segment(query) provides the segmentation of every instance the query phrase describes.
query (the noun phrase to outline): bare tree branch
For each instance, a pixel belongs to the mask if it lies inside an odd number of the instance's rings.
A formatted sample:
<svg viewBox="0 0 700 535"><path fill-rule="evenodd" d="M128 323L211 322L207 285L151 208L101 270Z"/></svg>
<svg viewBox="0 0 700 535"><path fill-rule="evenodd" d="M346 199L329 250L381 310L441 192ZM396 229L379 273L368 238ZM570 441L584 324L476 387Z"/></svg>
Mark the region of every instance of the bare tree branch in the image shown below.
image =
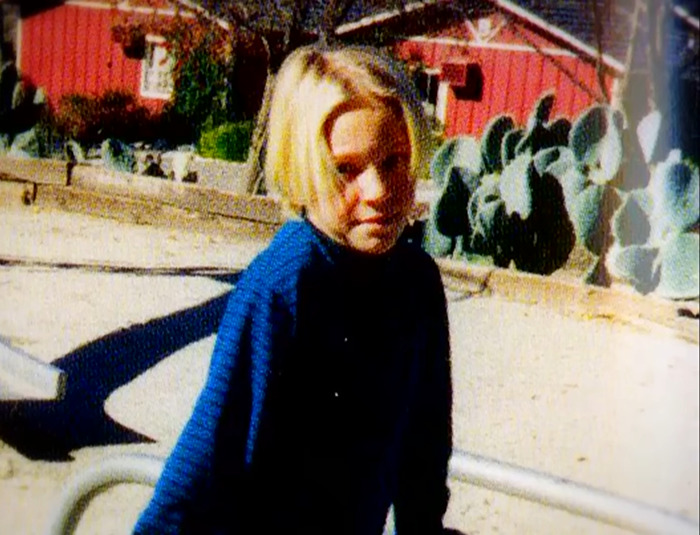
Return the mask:
<svg viewBox="0 0 700 535"><path fill-rule="evenodd" d="M630 35L626 51L623 76L618 85L617 92L623 99L627 92L634 55L637 45L641 28L640 19L642 8L642 0L635 0L633 12L630 21Z"/></svg>
<svg viewBox="0 0 700 535"><path fill-rule="evenodd" d="M657 109L664 113L666 108L662 93L665 85L665 76L666 68L664 60L664 47L665 29L668 11L666 0L651 0L647 9L648 32L647 47L647 57L649 76L649 107L652 111Z"/></svg>
<svg viewBox="0 0 700 535"><path fill-rule="evenodd" d="M597 55L596 60L596 72L600 90L607 103L610 103L610 96L605 81L605 74L603 60L604 47L603 42L603 36L605 28L598 0L591 0L594 20L594 31L596 42ZM606 5L606 10L609 15L609 4L610 0L604 0Z"/></svg>

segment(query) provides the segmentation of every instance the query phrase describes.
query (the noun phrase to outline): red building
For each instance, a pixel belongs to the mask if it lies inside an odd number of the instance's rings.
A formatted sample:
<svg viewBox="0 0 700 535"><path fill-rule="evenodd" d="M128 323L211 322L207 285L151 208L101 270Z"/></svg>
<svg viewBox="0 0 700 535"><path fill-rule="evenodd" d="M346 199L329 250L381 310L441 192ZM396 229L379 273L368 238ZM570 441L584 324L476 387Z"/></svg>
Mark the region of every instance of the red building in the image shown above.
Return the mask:
<svg viewBox="0 0 700 535"><path fill-rule="evenodd" d="M436 22L426 33L410 36L396 45L398 56L421 64L420 82L427 109L444 124L446 136L462 133L479 134L490 118L499 113L509 113L519 122L524 122L537 99L546 91L553 90L557 96L553 115L572 117L593 103L604 99L596 68L597 54L593 48L513 3L505 0L494 0L481 9L471 10L472 18ZM28 2L34 8L23 8L17 31L17 54L20 71L27 81L44 89L52 105L57 104L61 96L70 93L99 94L109 89L127 89L152 110L158 109L172 96L171 58L167 54L160 35L147 35L145 53L142 59L127 58L123 46L113 40L112 27L125 15L167 19L175 16L177 4L166 0L133 0L118 2L106 0L67 0L63 2ZM391 24L391 12L379 12L338 28L341 37ZM610 56L602 56L602 78L607 94L613 93L615 80L623 71L623 66ZM431 17L430 2L409 3L412 17Z"/></svg>
<svg viewBox="0 0 700 535"><path fill-rule="evenodd" d="M336 34L342 41L389 44L398 55L419 67L417 79L427 111L444 124L446 135L466 134L479 135L488 121L497 114L507 113L523 125L537 100L547 91L554 91L556 99L552 117L573 118L595 102L619 102L618 81L626 74L623 62L630 39L629 12L632 1L618 0L611 5L615 11L603 37L605 54L598 55L589 2L531 0L439 0L406 2L403 10L377 10L378 3L357 0L357 10L350 9L344 23L336 27ZM99 94L108 89L127 89L149 108L156 111L170 98L172 90L171 61L160 35L147 35L143 59L130 59L112 36L113 24L125 15L171 20L181 3L176 0L64 0L27 0L7 3L22 6L15 37L20 73L31 83L44 89L53 106L67 93ZM686 40L697 48L697 16L676 5L674 15L692 30ZM250 75L241 76L241 95L251 92ZM630 86L643 85L633 80L637 69L630 70ZM312 21L305 30L312 31L319 26ZM251 62L264 71L259 62Z"/></svg>
<svg viewBox="0 0 700 535"><path fill-rule="evenodd" d="M598 101L624 106L631 124L635 124L650 111L650 97L655 97L657 106L668 110L673 138L672 145L697 154L699 134L696 121L686 120L697 115L700 75L697 67L700 38L700 4L695 0L674 0L664 3L668 17L659 20L660 6L642 6L635 0L591 0L435 0L406 2L401 10L367 13L340 26L336 31L341 38L355 42L380 41L394 46L398 55L419 67L419 83L426 109L443 123L446 135L466 134L479 135L492 116L508 113L521 125L526 121L536 101L547 91L553 91L556 97L553 117L575 118L584 109ZM661 56L660 64L651 65L647 53L651 43ZM650 89L651 69L655 70L656 95Z"/></svg>
<svg viewBox="0 0 700 535"><path fill-rule="evenodd" d="M596 49L510 1L494 0L481 9L474 9L470 17L456 20L399 42L395 47L398 56L419 66L418 81L426 109L443 124L447 137L459 134L480 135L488 121L497 114L510 114L517 123L524 125L536 102L545 92L552 91L556 97L552 117L574 118L594 103L615 99L616 81L624 73L624 65L606 53L599 59ZM370 16L363 24L373 24Z"/></svg>
<svg viewBox="0 0 700 535"><path fill-rule="evenodd" d="M124 46L113 39L112 27L125 17L156 17L168 20L175 16L176 10L165 1L135 1L114 3L108 1L68 0L62 3L36 2L33 8L21 7L16 33L17 64L24 79L34 86L43 88L51 105L56 106L63 95L74 93L98 95L108 90L125 90L134 94L142 104L154 111L160 109L171 96L172 90L171 61L160 35L146 35L142 57L128 58Z"/></svg>

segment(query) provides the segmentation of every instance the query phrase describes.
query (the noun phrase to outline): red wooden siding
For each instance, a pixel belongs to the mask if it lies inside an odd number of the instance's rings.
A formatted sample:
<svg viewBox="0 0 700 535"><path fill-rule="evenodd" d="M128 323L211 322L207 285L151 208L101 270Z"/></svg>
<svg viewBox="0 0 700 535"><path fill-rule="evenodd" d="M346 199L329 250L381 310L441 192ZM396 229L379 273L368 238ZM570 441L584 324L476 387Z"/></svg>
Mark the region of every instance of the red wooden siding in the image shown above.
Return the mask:
<svg viewBox="0 0 700 535"><path fill-rule="evenodd" d="M141 61L126 58L120 46L111 40L111 28L115 19L115 11L111 9L85 7L72 5L62 5L22 19L22 41L20 65L23 76L36 86L44 88L53 107L58 106L61 96L72 93L99 95L110 89L120 89L130 91L145 105L154 111L161 109L165 101L140 97Z"/></svg>
<svg viewBox="0 0 700 535"><path fill-rule="evenodd" d="M481 100L470 100L460 97L460 92L451 86L448 91L445 121L445 136L462 134L480 136L488 122L497 114L510 114L518 125L524 126L538 99L547 91L553 91L556 97L552 118L565 117L572 119L600 99L601 94L595 66L589 58L577 57L558 43L552 42L525 27L511 24L502 27L495 40L483 45L469 41L470 36L465 25L456 25L435 36L405 41L398 45L397 54L405 59L418 60L427 67L440 70L445 63L473 63L479 66L483 75L483 91ZM608 72L605 78L608 95L615 78ZM538 52L532 49L533 44L544 51Z"/></svg>

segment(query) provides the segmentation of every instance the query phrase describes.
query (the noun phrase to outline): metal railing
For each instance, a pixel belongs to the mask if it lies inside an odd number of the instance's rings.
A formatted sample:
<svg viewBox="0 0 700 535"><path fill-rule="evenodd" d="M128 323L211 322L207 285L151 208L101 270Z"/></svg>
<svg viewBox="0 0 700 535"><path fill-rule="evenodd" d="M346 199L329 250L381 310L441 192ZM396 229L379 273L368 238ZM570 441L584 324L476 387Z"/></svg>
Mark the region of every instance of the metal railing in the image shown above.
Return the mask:
<svg viewBox="0 0 700 535"><path fill-rule="evenodd" d="M63 371L52 365L39 360L22 350L13 346L7 338L0 336L0 401L35 400L59 400L65 395L67 374Z"/></svg>
<svg viewBox="0 0 700 535"><path fill-rule="evenodd" d="M517 497L641 534L666 535L697 535L700 531L700 526L697 522L647 504L617 496L586 485L478 455L456 451L450 461L450 478L455 480ZM161 457L142 455L125 455L106 459L97 465L80 474L68 484L50 521L47 535L69 535L73 533L83 512L94 497L109 488L122 483L134 483L155 486L163 467L164 461Z"/></svg>
<svg viewBox="0 0 700 535"><path fill-rule="evenodd" d="M70 482L61 495L59 504L54 511L50 521L47 533L51 534L70 535L74 532L83 513L94 497L114 486L125 483L133 483L154 486L159 478L163 468L164 458L153 456L132 454L112 457L106 459L79 474Z"/></svg>
<svg viewBox="0 0 700 535"><path fill-rule="evenodd" d="M450 463L450 477L459 481L524 499L613 526L619 527L641 534L674 535L697 535L700 531L700 524L689 519L641 502L620 497L589 486L533 470L485 457L463 452L456 452L452 457Z"/></svg>

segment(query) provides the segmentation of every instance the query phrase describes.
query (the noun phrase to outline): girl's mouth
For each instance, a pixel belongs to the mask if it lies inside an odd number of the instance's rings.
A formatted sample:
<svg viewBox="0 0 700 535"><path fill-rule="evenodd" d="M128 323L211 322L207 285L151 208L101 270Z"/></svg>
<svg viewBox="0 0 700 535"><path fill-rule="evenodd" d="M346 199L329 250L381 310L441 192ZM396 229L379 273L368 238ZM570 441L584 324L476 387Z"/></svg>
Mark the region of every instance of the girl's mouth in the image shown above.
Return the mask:
<svg viewBox="0 0 700 535"><path fill-rule="evenodd" d="M398 221L403 215L399 213L395 213L393 214L383 214L367 218L361 219L360 222L366 224L389 225L394 223Z"/></svg>

